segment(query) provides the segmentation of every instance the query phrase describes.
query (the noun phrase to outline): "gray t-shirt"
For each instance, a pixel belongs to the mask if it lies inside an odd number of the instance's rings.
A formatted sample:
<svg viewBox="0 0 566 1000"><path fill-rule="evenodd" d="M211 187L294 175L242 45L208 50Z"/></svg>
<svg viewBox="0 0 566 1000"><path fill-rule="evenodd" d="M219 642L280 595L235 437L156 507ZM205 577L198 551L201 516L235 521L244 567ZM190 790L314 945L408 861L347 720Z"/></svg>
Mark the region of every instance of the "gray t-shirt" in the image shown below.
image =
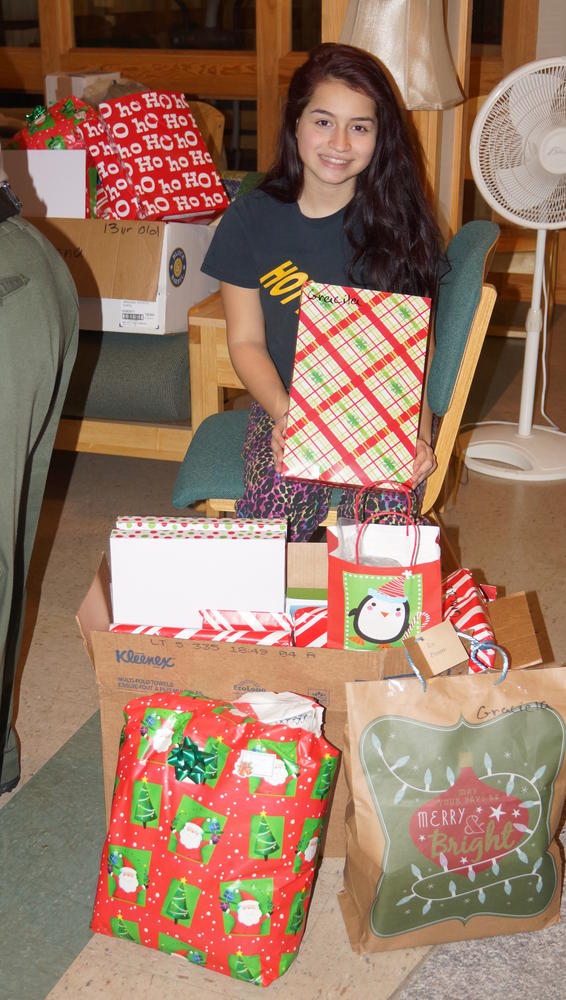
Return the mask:
<svg viewBox="0 0 566 1000"><path fill-rule="evenodd" d="M351 285L347 275L348 263L352 252L343 227L345 208L328 217L312 219L302 215L296 202L283 203L262 191L255 190L233 202L221 220L202 266L204 272L222 281L247 288L259 288L266 329L267 348L281 378L288 390L291 382L298 322L298 313L302 285L308 279L330 284Z"/></svg>

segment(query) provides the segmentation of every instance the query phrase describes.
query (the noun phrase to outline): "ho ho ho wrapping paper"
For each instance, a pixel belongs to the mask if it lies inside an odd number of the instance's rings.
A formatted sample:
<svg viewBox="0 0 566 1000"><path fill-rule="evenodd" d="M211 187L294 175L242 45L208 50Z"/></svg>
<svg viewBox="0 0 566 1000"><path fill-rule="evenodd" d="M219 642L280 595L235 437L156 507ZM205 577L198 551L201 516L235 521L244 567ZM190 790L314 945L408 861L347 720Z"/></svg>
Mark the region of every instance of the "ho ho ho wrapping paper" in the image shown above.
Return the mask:
<svg viewBox="0 0 566 1000"><path fill-rule="evenodd" d="M430 316L430 298L310 282L303 286L282 469L283 476L337 485L368 486L384 479L407 484L411 482L421 402Z"/></svg>

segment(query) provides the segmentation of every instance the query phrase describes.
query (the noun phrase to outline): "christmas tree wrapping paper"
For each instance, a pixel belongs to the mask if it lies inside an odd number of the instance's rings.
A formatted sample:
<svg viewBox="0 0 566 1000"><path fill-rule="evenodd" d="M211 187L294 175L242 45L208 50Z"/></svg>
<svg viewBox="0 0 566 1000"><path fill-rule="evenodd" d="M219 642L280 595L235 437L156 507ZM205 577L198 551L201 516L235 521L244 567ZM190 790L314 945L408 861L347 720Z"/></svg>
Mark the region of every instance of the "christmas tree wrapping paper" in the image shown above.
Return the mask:
<svg viewBox="0 0 566 1000"><path fill-rule="evenodd" d="M166 91L151 91L100 102L98 110L103 124L123 163L123 174L128 178L139 201L142 214L146 217L156 219L192 216L213 216L224 210L229 204L225 190L201 135L184 94Z"/></svg>
<svg viewBox="0 0 566 1000"><path fill-rule="evenodd" d="M433 678L424 690L416 678L346 685L348 721L344 761L350 800L347 816L347 855L340 904L353 950L362 953L541 929L558 921L563 864L556 838L565 797L566 671L555 667L509 673L503 683L494 684L494 673Z"/></svg>
<svg viewBox="0 0 566 1000"><path fill-rule="evenodd" d="M477 642L494 642L494 635L487 607L489 601L497 598L497 589L490 585L481 585L476 584L469 569L463 568L455 571L442 581L442 619L450 621L455 628L465 633ZM481 665L476 664L470 656L470 669L474 672L479 672L484 668L493 669L495 661L495 651L491 649L478 649L476 657Z"/></svg>
<svg viewBox="0 0 566 1000"><path fill-rule="evenodd" d="M283 459L282 473L285 477L317 481L335 485L370 486L383 480L411 485L421 402L430 315L430 300L422 297L315 283L311 281L303 285Z"/></svg>
<svg viewBox="0 0 566 1000"><path fill-rule="evenodd" d="M158 949L240 980L265 986L282 974L295 959L304 929L320 841L339 754L322 736L302 728L261 722L248 710L184 692L134 699L126 707L109 830L103 851L91 929Z"/></svg>

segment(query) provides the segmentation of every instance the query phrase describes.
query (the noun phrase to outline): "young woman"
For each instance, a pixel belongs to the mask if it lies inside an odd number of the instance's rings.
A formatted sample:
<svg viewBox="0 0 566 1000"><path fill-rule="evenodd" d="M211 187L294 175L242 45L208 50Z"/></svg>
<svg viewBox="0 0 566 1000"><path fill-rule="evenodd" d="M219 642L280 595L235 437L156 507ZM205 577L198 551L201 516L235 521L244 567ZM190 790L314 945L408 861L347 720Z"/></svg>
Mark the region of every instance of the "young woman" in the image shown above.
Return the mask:
<svg viewBox="0 0 566 1000"><path fill-rule="evenodd" d="M287 418L301 288L306 280L435 297L442 253L440 235L423 192L411 145L395 96L379 64L367 53L349 46L329 43L318 46L292 77L282 123L277 159L258 189L236 200L225 213L204 262L202 270L220 280L231 362L253 399L243 452L245 493L235 506L239 517L287 517L291 540L307 540L327 514L332 487L279 477ZM413 474L413 514L417 515L426 478L436 466L431 437L433 420L424 395ZM406 510L405 498L391 491L374 490L366 502L366 514L378 510ZM344 490L338 513L352 516L355 490Z"/></svg>

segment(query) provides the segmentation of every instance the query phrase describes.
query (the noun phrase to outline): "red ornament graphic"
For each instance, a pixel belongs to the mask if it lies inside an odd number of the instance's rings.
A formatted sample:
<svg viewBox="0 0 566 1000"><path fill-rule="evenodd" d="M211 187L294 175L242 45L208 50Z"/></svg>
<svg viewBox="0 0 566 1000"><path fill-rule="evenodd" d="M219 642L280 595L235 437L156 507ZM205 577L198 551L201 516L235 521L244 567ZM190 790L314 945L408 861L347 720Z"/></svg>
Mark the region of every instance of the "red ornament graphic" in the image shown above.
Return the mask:
<svg viewBox="0 0 566 1000"><path fill-rule="evenodd" d="M453 785L431 801L417 807L410 821L409 828L411 837L418 850L440 868L452 871L460 870L463 875L486 869L494 859L502 857L519 846L529 832L529 811L518 798L506 791L479 779L471 767L464 767Z"/></svg>

